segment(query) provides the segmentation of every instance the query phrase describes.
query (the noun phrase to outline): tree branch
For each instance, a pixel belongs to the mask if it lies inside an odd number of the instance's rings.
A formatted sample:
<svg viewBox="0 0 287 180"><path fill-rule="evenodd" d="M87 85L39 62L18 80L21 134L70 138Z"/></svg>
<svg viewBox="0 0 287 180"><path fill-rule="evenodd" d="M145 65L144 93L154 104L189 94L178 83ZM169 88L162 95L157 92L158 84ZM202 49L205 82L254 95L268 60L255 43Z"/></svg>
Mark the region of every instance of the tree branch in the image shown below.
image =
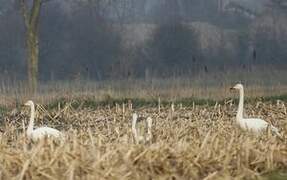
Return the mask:
<svg viewBox="0 0 287 180"><path fill-rule="evenodd" d="M35 0L33 1L33 5L32 7L29 21L29 25L34 27L31 28L34 30L36 30L37 29L39 16L42 3L42 0Z"/></svg>
<svg viewBox="0 0 287 180"><path fill-rule="evenodd" d="M29 14L27 9L26 2L25 0L20 0L20 3L22 15L24 20L25 26L28 30L29 27L29 19L28 18Z"/></svg>

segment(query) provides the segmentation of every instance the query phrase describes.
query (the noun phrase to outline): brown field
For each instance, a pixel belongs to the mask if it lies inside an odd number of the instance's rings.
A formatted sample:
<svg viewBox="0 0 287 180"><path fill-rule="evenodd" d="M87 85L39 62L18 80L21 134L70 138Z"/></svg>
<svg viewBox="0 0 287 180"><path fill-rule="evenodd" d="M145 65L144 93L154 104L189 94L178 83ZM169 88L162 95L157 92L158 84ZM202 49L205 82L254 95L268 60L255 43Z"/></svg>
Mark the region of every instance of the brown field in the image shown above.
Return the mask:
<svg viewBox="0 0 287 180"><path fill-rule="evenodd" d="M162 106L159 113L158 106L143 106L132 109L125 108L124 113L121 105L116 107L112 105L108 106L84 107L80 105L75 107L71 102L50 108L37 105L37 113L36 126L47 125L63 131L67 137L66 142L62 144L57 144L47 141L36 144L29 143L23 133L23 122L27 127L29 111L25 108L8 110L3 114L0 139L0 179L132 179L248 179L286 179L287 167L287 116L285 104L282 100L277 103L265 102L255 102L246 104L246 114L253 117L261 117L278 127L284 136L283 140L278 139L268 131L258 136L243 131L237 127L234 121L237 105L231 102L227 102L210 106L204 105L181 106L180 103L175 104L175 112L171 111L170 105ZM149 116L153 118L153 139L151 143L135 145L131 131L131 115L133 111L145 117Z"/></svg>

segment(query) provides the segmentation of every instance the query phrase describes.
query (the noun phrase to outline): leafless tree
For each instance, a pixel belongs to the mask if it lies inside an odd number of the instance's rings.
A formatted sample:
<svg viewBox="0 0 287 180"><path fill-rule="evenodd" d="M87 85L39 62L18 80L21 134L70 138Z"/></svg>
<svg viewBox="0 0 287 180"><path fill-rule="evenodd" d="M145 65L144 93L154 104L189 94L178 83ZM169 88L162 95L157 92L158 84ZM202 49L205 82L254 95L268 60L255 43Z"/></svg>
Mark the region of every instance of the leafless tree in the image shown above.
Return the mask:
<svg viewBox="0 0 287 180"><path fill-rule="evenodd" d="M24 21L26 33L26 41L27 59L27 63L28 83L30 92L35 93L37 90L38 71L39 51L39 21L41 8L43 3L49 1L47 0L33 0L32 2L32 6L30 7L28 2L25 0L19 0L22 14Z"/></svg>

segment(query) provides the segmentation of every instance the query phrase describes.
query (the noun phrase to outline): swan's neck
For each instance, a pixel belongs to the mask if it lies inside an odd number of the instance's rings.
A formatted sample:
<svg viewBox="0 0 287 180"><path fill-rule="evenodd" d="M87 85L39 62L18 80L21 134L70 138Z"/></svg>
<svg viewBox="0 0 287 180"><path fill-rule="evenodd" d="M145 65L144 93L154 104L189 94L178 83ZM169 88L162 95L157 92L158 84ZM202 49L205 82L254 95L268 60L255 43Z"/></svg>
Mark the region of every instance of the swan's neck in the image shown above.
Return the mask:
<svg viewBox="0 0 287 180"><path fill-rule="evenodd" d="M136 127L137 119L138 118L133 118L132 123L132 132L136 141L137 143L138 141L138 136Z"/></svg>
<svg viewBox="0 0 287 180"><path fill-rule="evenodd" d="M35 112L35 108L34 105L35 104L31 105L31 111L29 124L27 130L27 135L30 135L32 133L34 125Z"/></svg>
<svg viewBox="0 0 287 180"><path fill-rule="evenodd" d="M236 118L237 122L241 122L243 118L243 111L244 97L244 90L242 89L240 89L239 94L240 92L239 104L237 113Z"/></svg>
<svg viewBox="0 0 287 180"><path fill-rule="evenodd" d="M148 126L147 132L149 136L150 134L151 136L151 126Z"/></svg>
<svg viewBox="0 0 287 180"><path fill-rule="evenodd" d="M149 132L147 132L150 137L151 135L152 121L152 119L148 118L147 121L147 131Z"/></svg>

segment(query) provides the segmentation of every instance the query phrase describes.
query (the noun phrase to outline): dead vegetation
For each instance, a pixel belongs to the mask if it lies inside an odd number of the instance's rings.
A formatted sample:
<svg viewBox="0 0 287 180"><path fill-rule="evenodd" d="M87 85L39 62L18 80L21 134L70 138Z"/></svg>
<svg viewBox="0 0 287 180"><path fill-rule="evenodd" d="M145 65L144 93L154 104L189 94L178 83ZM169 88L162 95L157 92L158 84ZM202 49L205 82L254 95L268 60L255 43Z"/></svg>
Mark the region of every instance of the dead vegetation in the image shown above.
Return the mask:
<svg viewBox="0 0 287 180"><path fill-rule="evenodd" d="M143 107L131 110L127 105L124 111L122 106L104 106L95 108L81 107L74 108L70 103L48 110L41 106L37 107L37 115L36 126L46 125L57 128L67 134L67 141L63 144L55 144L51 142L44 142L37 144L30 144L23 135L23 118L27 126L28 116L28 111L9 112L3 117L4 121L1 126L0 145L0 179L207 179L267 179L267 174L287 171L287 151L286 136L287 132L286 109L284 102L279 101L275 103L261 102L246 105L246 113L251 116L262 117L280 129L281 133L285 136L285 140L279 140L268 131L258 137L238 129L234 122L236 106L230 102L223 104L218 103L214 106L195 106L186 107L175 103L173 112L170 106L162 107L159 111L158 107ZM131 114L135 111L142 116L151 116L153 120L153 138L152 143L135 145L131 130Z"/></svg>

